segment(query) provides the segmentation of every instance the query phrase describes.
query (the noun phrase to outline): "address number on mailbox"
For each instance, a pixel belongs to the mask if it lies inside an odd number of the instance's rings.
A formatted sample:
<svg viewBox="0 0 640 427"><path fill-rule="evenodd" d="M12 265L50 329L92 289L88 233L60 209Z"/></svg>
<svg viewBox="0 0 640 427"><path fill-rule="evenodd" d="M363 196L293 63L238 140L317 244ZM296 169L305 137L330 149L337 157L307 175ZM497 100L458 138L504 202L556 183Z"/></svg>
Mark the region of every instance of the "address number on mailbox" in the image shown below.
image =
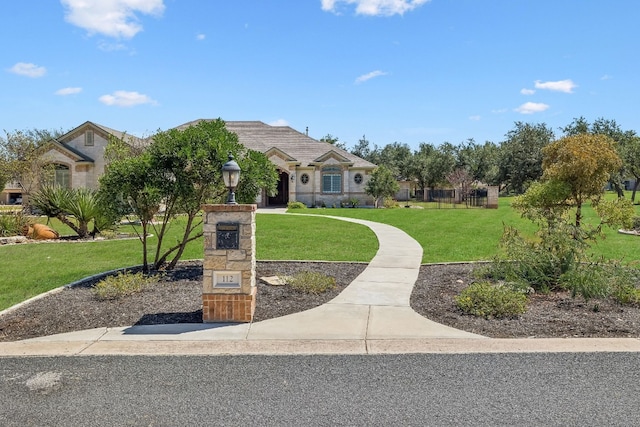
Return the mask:
<svg viewBox="0 0 640 427"><path fill-rule="evenodd" d="M240 288L241 284L240 282L241 274L239 271L218 271L214 272L213 279L213 288Z"/></svg>

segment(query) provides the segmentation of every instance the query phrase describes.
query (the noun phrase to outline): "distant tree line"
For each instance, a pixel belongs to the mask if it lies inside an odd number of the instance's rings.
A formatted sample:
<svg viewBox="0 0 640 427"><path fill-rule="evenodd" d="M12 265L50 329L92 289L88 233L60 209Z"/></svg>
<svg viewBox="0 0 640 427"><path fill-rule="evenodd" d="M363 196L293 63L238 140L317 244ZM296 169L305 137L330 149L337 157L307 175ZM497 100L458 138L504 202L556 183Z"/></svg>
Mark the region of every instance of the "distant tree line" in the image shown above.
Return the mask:
<svg viewBox="0 0 640 427"><path fill-rule="evenodd" d="M389 170L397 180L411 180L416 182L417 187L421 190L449 184L465 185L470 181L498 187L502 194L522 194L535 182L539 181L543 174L543 149L558 139L583 134L604 136L611 140L622 163L619 169L609 176L609 184L620 196L624 196L624 180L631 178L636 180L630 200L634 201L640 180L640 137L632 130L622 130L615 120L599 118L590 124L584 117L578 117L556 133L544 123L538 124L515 122L514 127L505 134L504 140L497 144L490 141L479 143L471 138L457 145L446 142L439 145L423 142L414 151L405 143L395 142L382 147L373 145L363 136L349 152ZM339 142L338 138L329 134L322 140L346 149L344 143Z"/></svg>

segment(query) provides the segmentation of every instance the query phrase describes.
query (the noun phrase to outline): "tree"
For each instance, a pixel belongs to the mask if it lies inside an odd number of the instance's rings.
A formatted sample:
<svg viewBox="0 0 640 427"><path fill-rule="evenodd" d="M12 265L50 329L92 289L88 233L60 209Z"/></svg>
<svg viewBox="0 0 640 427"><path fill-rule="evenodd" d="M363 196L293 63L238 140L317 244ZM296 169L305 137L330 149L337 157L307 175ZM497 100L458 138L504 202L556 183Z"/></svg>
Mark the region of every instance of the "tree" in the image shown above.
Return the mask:
<svg viewBox="0 0 640 427"><path fill-rule="evenodd" d="M28 196L43 183L51 180L53 173L53 166L44 154L50 149L52 140L63 133L59 131L53 131L34 129L29 130L9 132L5 131L5 137L0 139L0 164L2 168L0 179L5 184L12 181L17 183L21 187L26 204Z"/></svg>
<svg viewBox="0 0 640 427"><path fill-rule="evenodd" d="M377 208L379 199L394 196L399 189L399 185L390 169L384 166L381 166L375 169L365 187L365 192L374 198L374 207Z"/></svg>
<svg viewBox="0 0 640 427"><path fill-rule="evenodd" d="M635 183L632 192L631 201L635 202L636 193L640 185L640 136L634 135L634 136L625 140L619 147L619 152L624 164L623 169L634 177Z"/></svg>
<svg viewBox="0 0 640 427"><path fill-rule="evenodd" d="M522 194L530 184L542 177L542 148L549 144L554 138L554 132L544 124L532 124L516 122L515 128L506 134L506 140L501 144L498 162L498 172L496 180L516 194Z"/></svg>
<svg viewBox="0 0 640 427"><path fill-rule="evenodd" d="M334 135L328 134L327 135L321 138L320 141L328 143L334 145L339 148L346 150L347 148L345 143L344 142L340 142L338 137L336 137L332 136Z"/></svg>
<svg viewBox="0 0 640 427"><path fill-rule="evenodd" d="M638 137L634 131L623 131L615 120L609 120L602 118L598 118L591 124L583 117L575 118L571 124L562 129L566 136L573 136L582 133L587 133L599 135L605 135L612 139L616 144L616 148L623 161L622 166L611 174L609 181L611 185L616 191L619 197L624 197L624 187L623 183L628 174L632 174L636 179L636 186L632 195L632 200L634 200L638 182L640 158L636 156L637 152L634 146L637 142Z"/></svg>
<svg viewBox="0 0 640 427"><path fill-rule="evenodd" d="M608 177L621 163L615 150L613 141L608 136L580 133L557 140L543 149L543 176L541 181L532 183L524 194L516 197L511 206L539 226L534 240L524 239L514 228L506 228L503 237L503 245L506 250L505 262L496 264L509 273L502 276L507 280L524 281L535 289L549 290L557 286L571 289L587 298L593 294L610 288L611 282L615 280L615 269L603 269L598 266L599 262L587 262L590 243L599 237L603 226L629 226L635 213L632 203L624 198L601 200ZM589 199L601 221L598 225L582 224L581 207ZM576 216L572 219L570 214L573 209ZM583 287L586 278L588 285Z"/></svg>
<svg viewBox="0 0 640 427"><path fill-rule="evenodd" d="M473 178L466 169L462 167L458 167L453 171L447 174L446 177L447 181L453 186L459 188L461 195L461 200L468 204L468 197L471 192L471 186L473 182Z"/></svg>
<svg viewBox="0 0 640 427"><path fill-rule="evenodd" d="M492 185L496 183L495 179L497 175L498 167L498 160L499 148L493 143L489 141L482 145L478 144L472 139L469 139L457 147L456 154L456 167L467 170L473 181L481 182Z"/></svg>
<svg viewBox="0 0 640 427"><path fill-rule="evenodd" d="M355 155L374 164L378 164L379 153L379 149L376 144L372 150L370 147L369 142L364 135L363 136L354 147L351 151L351 154Z"/></svg>
<svg viewBox="0 0 640 427"><path fill-rule="evenodd" d="M406 144L404 144L397 142L384 146L379 152L378 159L376 163L378 165L387 167L398 180L405 180L409 179L410 171L410 165L412 154L411 148Z"/></svg>
<svg viewBox="0 0 640 427"><path fill-rule="evenodd" d="M99 195L101 200L105 201L103 209L107 210L115 217L127 216L131 215L139 220L141 225L141 230L134 228L142 245L142 254L143 270L147 273L149 269L148 252L148 238L154 217L159 212L162 199L161 187L164 179L152 166L149 153L142 153L137 156L121 158L110 163L106 173L100 179L100 186Z"/></svg>
<svg viewBox="0 0 640 427"><path fill-rule="evenodd" d="M224 121L219 119L214 121L202 121L183 130L173 129L156 133L151 144L143 154L113 161L100 181L102 193L115 202L111 209L122 209L122 202L126 201L132 211L142 222L143 260L146 267L146 227L151 227L158 238L153 260L155 270L165 265L168 270L174 268L188 243L202 236L200 210L204 203L224 203L227 192L221 176L221 169L230 154L234 156L242 170L236 196L239 203L252 203L262 188L273 194L277 181L277 174L274 166L263 154L249 150L239 144L237 135L227 130ZM179 214L185 216L185 225L180 239L168 248L165 240L171 219ZM157 212L161 215L159 225L152 221ZM163 210L159 210L162 202Z"/></svg>
<svg viewBox="0 0 640 427"><path fill-rule="evenodd" d="M452 154L439 149L428 143L421 143L418 150L413 155L410 168L410 176L417 180L418 185L423 192L427 188L432 188L446 181L446 175L452 171L455 164L455 159Z"/></svg>
<svg viewBox="0 0 640 427"><path fill-rule="evenodd" d="M569 195L567 202L576 207L575 220L575 227L580 228L582 217L582 205L589 200L597 204L602 194L611 174L621 167L622 162L616 151L614 140L604 135L600 135L584 133L566 137L554 142L543 149L544 157L542 166L544 171L543 179L547 181L558 181L567 186Z"/></svg>

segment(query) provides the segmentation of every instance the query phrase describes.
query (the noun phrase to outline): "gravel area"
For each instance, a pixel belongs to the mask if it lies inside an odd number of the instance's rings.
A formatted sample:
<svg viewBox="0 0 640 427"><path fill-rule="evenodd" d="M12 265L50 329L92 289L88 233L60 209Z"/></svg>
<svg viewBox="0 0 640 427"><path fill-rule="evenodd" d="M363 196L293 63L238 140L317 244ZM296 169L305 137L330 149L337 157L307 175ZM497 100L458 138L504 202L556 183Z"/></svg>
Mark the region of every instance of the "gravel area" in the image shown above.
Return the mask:
<svg viewBox="0 0 640 427"><path fill-rule="evenodd" d="M411 306L415 311L432 320L463 330L495 338L519 337L640 337L640 308L618 305L610 301L592 300L588 304L580 299L573 299L566 293L532 296L526 313L514 319L485 319L463 314L455 306L453 297L472 281L472 274L475 264L423 265L411 299ZM182 263L175 271L168 273L140 293L115 300L97 301L91 292L91 287L97 280L88 281L29 303L0 317L0 341L10 341L92 328L171 323L198 323L202 321L201 300L202 262ZM354 279L367 265L358 263L296 262L257 262L257 277L291 275L300 271L319 271L336 278L337 288L322 295L303 294L284 286L270 286L258 280L257 306L254 320L259 321L301 311L318 306L332 299Z"/></svg>

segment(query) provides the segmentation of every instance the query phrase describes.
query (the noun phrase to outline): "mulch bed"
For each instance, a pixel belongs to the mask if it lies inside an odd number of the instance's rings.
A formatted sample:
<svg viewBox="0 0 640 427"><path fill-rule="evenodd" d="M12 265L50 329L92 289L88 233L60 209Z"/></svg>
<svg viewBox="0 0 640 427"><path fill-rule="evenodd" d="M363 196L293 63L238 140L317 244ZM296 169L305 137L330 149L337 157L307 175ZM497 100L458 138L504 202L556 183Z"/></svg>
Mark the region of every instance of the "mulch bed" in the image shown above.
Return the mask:
<svg viewBox="0 0 640 427"><path fill-rule="evenodd" d="M418 313L434 321L463 330L495 338L522 337L640 337L640 308L620 305L610 301L572 299L567 293L532 296L526 313L514 319L485 319L463 314L455 306L453 298L472 281L476 264L423 265L411 299L411 306ZM91 328L172 323L198 323L202 321L201 302L202 278L202 262L185 262L173 271L159 277L158 281L137 294L115 300L98 301L90 291L96 280L86 282L29 303L0 317L0 341L11 341ZM258 281L258 297L254 321L260 321L310 309L327 302L337 295L364 270L366 264L354 263L301 262L257 262L256 277L291 275L301 271L318 271L336 278L337 285L334 290L318 295L300 293L287 286L272 286Z"/></svg>

